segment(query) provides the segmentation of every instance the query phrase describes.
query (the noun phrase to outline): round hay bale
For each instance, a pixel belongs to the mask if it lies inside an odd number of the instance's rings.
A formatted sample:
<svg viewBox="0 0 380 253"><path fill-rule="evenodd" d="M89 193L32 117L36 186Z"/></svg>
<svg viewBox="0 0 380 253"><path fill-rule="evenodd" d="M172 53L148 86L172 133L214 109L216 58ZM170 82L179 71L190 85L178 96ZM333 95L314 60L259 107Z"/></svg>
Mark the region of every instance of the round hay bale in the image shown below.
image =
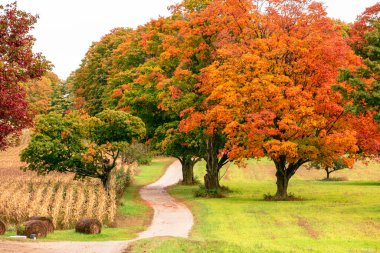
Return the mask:
<svg viewBox="0 0 380 253"><path fill-rule="evenodd" d="M47 228L45 222L38 220L30 220L20 225L22 226L18 226L17 231L17 235L23 235L28 237L29 239L31 236L31 234L35 234L37 238L42 237L46 237L47 233Z"/></svg>
<svg viewBox="0 0 380 253"><path fill-rule="evenodd" d="M50 233L54 232L54 228L55 229L51 218L50 217L40 216L34 216L29 219L30 220L39 220L45 223L45 224L47 228L47 232Z"/></svg>
<svg viewBox="0 0 380 253"><path fill-rule="evenodd" d="M101 232L102 225L99 220L98 220L94 218L82 218L76 223L75 230L75 231L79 233L92 234L100 234Z"/></svg>
<svg viewBox="0 0 380 253"><path fill-rule="evenodd" d="M4 235L6 231L6 229L5 222L4 224L1 220L0 222L0 235Z"/></svg>

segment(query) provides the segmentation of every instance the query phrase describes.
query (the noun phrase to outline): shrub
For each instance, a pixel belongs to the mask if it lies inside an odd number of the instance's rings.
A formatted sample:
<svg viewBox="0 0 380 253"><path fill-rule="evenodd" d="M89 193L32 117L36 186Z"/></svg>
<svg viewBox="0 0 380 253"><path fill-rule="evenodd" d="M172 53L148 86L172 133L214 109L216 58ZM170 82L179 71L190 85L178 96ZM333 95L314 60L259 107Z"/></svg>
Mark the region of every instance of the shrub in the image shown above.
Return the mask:
<svg viewBox="0 0 380 253"><path fill-rule="evenodd" d="M208 190L202 185L201 185L198 190L195 191L194 194L195 197L212 198L221 198L225 197L229 190L226 188L221 187L220 189L214 189Z"/></svg>
<svg viewBox="0 0 380 253"><path fill-rule="evenodd" d="M280 198L272 195L270 194L264 194L264 200L267 201L303 201L303 199L299 197L296 197L294 194L290 193L289 192L288 197L284 198Z"/></svg>
<svg viewBox="0 0 380 253"><path fill-rule="evenodd" d="M131 181L131 173L130 169L124 170L125 169L120 169L115 171L115 188L117 196L120 197L124 192L126 188L130 185Z"/></svg>
<svg viewBox="0 0 380 253"><path fill-rule="evenodd" d="M101 225L100 221L94 218L81 218L77 223L75 227L75 231L79 233L92 234L100 234L101 232L102 225Z"/></svg>

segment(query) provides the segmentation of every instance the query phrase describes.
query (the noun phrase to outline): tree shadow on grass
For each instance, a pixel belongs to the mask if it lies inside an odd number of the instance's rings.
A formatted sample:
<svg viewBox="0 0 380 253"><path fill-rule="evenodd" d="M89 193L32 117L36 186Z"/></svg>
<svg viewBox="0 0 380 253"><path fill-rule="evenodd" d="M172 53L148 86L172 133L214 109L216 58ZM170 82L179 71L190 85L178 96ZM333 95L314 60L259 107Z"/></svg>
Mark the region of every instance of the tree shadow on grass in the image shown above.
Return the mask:
<svg viewBox="0 0 380 253"><path fill-rule="evenodd" d="M343 185L349 185L353 186L351 185L358 186L380 186L380 181L351 181L349 182L342 182Z"/></svg>

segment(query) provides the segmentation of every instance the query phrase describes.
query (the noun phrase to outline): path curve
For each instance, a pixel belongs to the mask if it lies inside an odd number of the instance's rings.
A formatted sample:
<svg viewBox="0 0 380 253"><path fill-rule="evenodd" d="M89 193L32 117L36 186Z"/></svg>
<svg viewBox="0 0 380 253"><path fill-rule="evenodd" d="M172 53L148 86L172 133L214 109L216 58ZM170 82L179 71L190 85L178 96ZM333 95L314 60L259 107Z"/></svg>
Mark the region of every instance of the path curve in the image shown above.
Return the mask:
<svg viewBox="0 0 380 253"><path fill-rule="evenodd" d="M159 180L152 184L145 186L140 189L140 195L154 210L154 214L152 222L149 228L139 234L137 238L127 241L88 242L38 242L34 243L7 241L0 241L0 252L3 253L121 253L132 242L142 239L160 236L188 237L190 231L193 225L193 216L189 209L183 204L177 201L166 192L165 188L175 184L182 180L181 163L177 160L170 165L163 176Z"/></svg>
<svg viewBox="0 0 380 253"><path fill-rule="evenodd" d="M193 225L193 217L191 212L184 204L180 203L168 194L165 189L167 187L178 183L182 178L181 163L177 160L169 166L166 172L159 180L152 184L143 187L140 191L141 198L154 208L154 217L151 225L147 230L140 233L138 239L148 238L160 236L188 237L190 231Z"/></svg>

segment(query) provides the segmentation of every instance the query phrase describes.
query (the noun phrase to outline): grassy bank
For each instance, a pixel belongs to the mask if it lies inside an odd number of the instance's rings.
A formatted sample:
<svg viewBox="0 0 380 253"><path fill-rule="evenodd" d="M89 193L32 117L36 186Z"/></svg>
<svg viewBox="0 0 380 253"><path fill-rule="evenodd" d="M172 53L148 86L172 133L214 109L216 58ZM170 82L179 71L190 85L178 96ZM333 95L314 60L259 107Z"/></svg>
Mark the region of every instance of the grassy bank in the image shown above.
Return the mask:
<svg viewBox="0 0 380 253"><path fill-rule="evenodd" d="M163 238L136 242L132 247L132 252L265 252L380 252L380 188L380 165L372 163L369 167L359 166L353 170L342 171L333 176L349 181L320 181L324 176L323 171L309 171L303 168L291 181L289 190L304 201L282 202L273 202L263 201L263 195L275 192L274 168L268 160L260 162L250 162L246 168L238 168L231 166L221 183L229 187L233 192L223 199L210 199L194 198L193 193L198 187L178 186L171 189L171 193L177 197L184 200L190 206L195 217L196 222L189 240L181 239ZM196 175L202 179L204 172L204 164L198 164L196 168Z"/></svg>

